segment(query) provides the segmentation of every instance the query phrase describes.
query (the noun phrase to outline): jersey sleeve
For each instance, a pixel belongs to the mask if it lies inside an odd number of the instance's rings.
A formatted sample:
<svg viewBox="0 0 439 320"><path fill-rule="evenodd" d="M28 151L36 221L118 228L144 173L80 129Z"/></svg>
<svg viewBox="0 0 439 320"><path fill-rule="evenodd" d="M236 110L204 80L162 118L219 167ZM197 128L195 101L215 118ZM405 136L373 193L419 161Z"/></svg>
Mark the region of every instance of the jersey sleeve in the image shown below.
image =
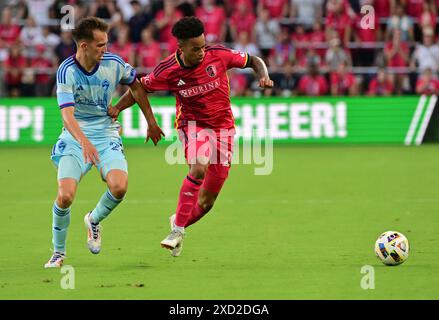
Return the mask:
<svg viewBox="0 0 439 320"><path fill-rule="evenodd" d="M217 51L219 53L227 68L227 69L236 68L245 68L249 66L250 60L250 55L247 53L229 49L225 48Z"/></svg>
<svg viewBox="0 0 439 320"><path fill-rule="evenodd" d="M123 67L121 79L120 79L119 83L123 85L130 85L135 82L136 77L136 73L135 69L130 65L131 64L125 63Z"/></svg>
<svg viewBox="0 0 439 320"><path fill-rule="evenodd" d="M65 70L64 68L59 68L57 72L57 97L58 105L60 109L75 106L74 94L73 90L74 80L71 72L69 72L69 69Z"/></svg>
<svg viewBox="0 0 439 320"><path fill-rule="evenodd" d="M165 91L169 90L169 86L167 81L165 77L161 75L163 75L163 72L156 76L153 72L141 78L141 83L145 90L150 93L157 91Z"/></svg>

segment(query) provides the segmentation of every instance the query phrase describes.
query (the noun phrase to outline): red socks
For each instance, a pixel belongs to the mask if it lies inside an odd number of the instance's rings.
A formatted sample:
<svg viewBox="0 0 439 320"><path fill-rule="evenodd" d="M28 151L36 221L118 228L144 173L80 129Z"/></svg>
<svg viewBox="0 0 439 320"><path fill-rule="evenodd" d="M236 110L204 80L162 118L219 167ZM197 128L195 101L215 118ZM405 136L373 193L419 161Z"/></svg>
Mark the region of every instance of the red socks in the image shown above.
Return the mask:
<svg viewBox="0 0 439 320"><path fill-rule="evenodd" d="M197 179L192 176L189 173L184 180L180 192L179 199L176 212L176 216L175 225L179 227L183 227L187 226L191 216L191 212L197 207L199 207L197 203L199 191L203 181L203 179ZM199 218L194 221L195 223Z"/></svg>

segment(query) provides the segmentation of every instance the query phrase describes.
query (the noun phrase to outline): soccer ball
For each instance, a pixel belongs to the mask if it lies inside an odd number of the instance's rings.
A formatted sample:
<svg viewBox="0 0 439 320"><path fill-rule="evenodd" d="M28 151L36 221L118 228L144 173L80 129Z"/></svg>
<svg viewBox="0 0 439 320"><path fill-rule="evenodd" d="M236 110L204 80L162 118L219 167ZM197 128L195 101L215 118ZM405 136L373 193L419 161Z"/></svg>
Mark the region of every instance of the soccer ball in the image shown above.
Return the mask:
<svg viewBox="0 0 439 320"><path fill-rule="evenodd" d="M402 233L395 231L387 231L380 235L377 240L375 244L375 253L380 260L386 265L398 265L404 262L408 258L409 254L409 244L408 240Z"/></svg>

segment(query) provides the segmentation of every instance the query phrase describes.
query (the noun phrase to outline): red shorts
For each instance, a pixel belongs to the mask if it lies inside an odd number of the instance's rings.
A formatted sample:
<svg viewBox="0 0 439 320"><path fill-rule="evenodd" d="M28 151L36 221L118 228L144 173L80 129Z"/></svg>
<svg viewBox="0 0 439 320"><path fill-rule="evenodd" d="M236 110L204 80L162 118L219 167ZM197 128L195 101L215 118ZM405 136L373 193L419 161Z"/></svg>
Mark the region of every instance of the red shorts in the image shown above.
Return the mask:
<svg viewBox="0 0 439 320"><path fill-rule="evenodd" d="M207 171L203 184L203 188L213 192L218 193L228 175L232 161L235 129L217 129L201 128L194 125L190 125L178 129L179 136L184 148L186 161L190 164L195 164L197 158L201 157L209 161L209 165Z"/></svg>

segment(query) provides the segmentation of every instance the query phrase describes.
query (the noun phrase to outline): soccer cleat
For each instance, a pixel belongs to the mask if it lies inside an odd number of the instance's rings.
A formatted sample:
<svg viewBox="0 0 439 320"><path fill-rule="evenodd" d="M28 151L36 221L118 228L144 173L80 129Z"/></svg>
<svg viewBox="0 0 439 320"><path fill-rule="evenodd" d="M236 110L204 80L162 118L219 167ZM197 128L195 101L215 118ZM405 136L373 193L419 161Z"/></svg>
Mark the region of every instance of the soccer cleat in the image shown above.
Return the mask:
<svg viewBox="0 0 439 320"><path fill-rule="evenodd" d="M180 246L183 240L183 235L180 231L174 230L172 230L170 234L161 242L161 246L164 248L171 250L174 250L179 244Z"/></svg>
<svg viewBox="0 0 439 320"><path fill-rule="evenodd" d="M65 254L60 252L54 252L52 256L49 260L44 266L46 268L59 268L61 267L63 263L65 258Z"/></svg>
<svg viewBox="0 0 439 320"><path fill-rule="evenodd" d="M84 220L87 230L87 244L89 249L93 254L97 254L100 252L101 248L101 228L102 228L99 223L97 224L91 222L91 212L90 212L85 215Z"/></svg>
<svg viewBox="0 0 439 320"><path fill-rule="evenodd" d="M175 248L171 250L171 255L175 257L181 256L179 255L181 254L183 247L183 240L181 240L181 241ZM171 231L174 229L174 225L176 216L174 213L173 215L171 215L169 219L170 219L170 223Z"/></svg>

